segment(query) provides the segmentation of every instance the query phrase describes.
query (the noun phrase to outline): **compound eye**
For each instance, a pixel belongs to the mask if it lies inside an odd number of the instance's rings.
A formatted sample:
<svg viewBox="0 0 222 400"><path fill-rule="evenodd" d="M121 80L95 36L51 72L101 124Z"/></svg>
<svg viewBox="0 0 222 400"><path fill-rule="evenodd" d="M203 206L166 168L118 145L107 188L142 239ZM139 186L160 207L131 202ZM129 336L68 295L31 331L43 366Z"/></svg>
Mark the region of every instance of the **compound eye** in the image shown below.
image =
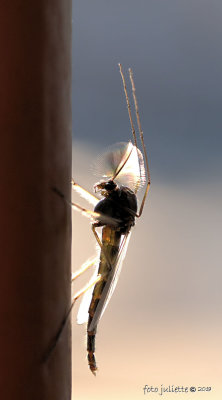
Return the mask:
<svg viewBox="0 0 222 400"><path fill-rule="evenodd" d="M108 181L105 185L105 189L108 191L111 191L115 189L116 188L116 184L112 181Z"/></svg>

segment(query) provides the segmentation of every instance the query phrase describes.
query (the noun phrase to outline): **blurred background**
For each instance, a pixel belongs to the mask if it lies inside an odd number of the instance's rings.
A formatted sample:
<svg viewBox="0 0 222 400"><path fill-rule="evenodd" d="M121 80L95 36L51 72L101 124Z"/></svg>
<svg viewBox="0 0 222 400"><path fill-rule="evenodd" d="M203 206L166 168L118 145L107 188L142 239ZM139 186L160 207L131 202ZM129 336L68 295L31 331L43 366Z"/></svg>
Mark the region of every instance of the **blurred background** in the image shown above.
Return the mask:
<svg viewBox="0 0 222 400"><path fill-rule="evenodd" d="M96 379L89 371L86 358L86 326L78 326L75 321L78 304L73 311L73 399L144 399L143 386L178 386L212 387L210 392L197 392L191 394L195 399L220 399L222 394L221 374L222 294L221 288L222 178L221 136L222 120L222 50L221 46L222 28L222 4L220 0L136 0L114 0L107 2L100 0L76 0L73 7L73 175L78 183L90 191L97 178L93 174L90 167L96 157L112 143L131 140L131 131L117 63L121 62L126 74L129 67L133 68L142 125L149 158L152 184L143 215L133 229L127 254L115 293L99 325L96 343L96 356L99 369ZM95 254L95 242L88 220L73 211L73 270L78 269L85 260ZM74 284L74 291L84 285L91 275L92 270ZM190 398L190 393L162 395L164 399ZM144 397L153 400L158 399L158 393L147 393ZM83 199L74 196L76 202L86 205Z"/></svg>

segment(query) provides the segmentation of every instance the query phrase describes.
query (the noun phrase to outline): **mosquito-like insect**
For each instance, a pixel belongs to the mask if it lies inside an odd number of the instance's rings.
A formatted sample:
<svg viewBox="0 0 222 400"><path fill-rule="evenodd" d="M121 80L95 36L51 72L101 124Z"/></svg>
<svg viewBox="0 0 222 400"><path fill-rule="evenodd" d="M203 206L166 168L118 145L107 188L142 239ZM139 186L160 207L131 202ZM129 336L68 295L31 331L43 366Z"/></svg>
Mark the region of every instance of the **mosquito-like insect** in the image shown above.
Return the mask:
<svg viewBox="0 0 222 400"><path fill-rule="evenodd" d="M95 259L88 262L78 271L73 276L73 281L90 267L95 265L98 260L98 266L94 276L86 287L80 291L73 297L72 306L79 297L84 294L77 318L78 323L87 322L87 341L88 363L91 371L95 376L97 368L95 357L95 339L98 323L111 297L116 285L129 240L131 228L135 223L135 218L139 218L142 214L145 202L150 185L150 175L147 155L145 147L138 109L132 70L129 68L129 75L132 87L132 91L139 134L145 161L145 167L144 168L143 156L137 145L135 130L132 117L130 104L124 75L122 69L121 64L119 64L132 132L133 142L121 143L106 153L99 163L108 165L108 169L103 172L103 180L95 184L94 189L102 195L103 199L99 201L96 197L84 189L73 180L72 185L73 189L95 206L94 211L88 210L72 202L72 207L92 219L92 230L100 249L100 255L99 260ZM138 213L137 210L137 199L136 194L139 188L146 183L146 187ZM102 226L102 234L100 239L96 229ZM119 186L117 182L123 182L124 185Z"/></svg>

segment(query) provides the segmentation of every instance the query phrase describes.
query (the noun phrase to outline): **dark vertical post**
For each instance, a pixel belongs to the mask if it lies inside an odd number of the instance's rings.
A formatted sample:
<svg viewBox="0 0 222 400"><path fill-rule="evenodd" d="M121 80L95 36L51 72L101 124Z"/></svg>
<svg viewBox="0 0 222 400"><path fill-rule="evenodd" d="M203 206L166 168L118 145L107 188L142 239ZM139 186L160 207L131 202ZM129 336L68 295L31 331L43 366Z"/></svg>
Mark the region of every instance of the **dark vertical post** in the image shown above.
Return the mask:
<svg viewBox="0 0 222 400"><path fill-rule="evenodd" d="M71 211L62 199L51 189L56 186L68 199L70 195L71 164L71 0L11 0L1 1L0 8L0 200L0 391L0 398L6 400L70 400L71 392L71 360L70 325L67 323L55 348L47 359L43 358L70 305L70 279Z"/></svg>

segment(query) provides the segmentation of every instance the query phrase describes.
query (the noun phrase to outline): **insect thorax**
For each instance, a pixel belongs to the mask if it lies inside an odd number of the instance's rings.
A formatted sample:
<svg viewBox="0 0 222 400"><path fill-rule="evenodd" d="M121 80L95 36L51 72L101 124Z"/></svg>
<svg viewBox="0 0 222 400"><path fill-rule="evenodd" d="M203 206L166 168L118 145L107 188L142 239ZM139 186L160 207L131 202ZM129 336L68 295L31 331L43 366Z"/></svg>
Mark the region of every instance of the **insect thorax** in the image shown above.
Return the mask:
<svg viewBox="0 0 222 400"><path fill-rule="evenodd" d="M94 211L115 219L119 221L116 227L122 235L123 234L127 233L135 223L135 215L137 211L137 201L136 196L132 190L125 186L121 186L120 188L116 187L113 191L107 191L104 199L98 202L94 210ZM105 225L103 222L101 225Z"/></svg>

